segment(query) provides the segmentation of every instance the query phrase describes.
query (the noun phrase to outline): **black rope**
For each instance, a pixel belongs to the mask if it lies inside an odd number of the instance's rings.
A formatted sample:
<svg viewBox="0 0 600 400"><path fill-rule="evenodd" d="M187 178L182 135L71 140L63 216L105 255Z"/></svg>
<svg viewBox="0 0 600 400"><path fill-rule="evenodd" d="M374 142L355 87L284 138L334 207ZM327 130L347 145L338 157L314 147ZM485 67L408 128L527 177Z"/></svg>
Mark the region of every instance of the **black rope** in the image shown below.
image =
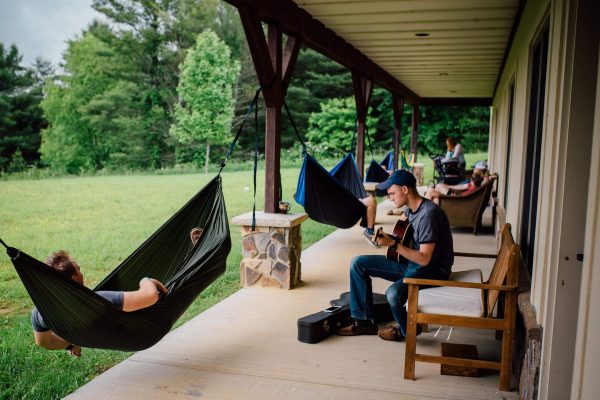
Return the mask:
<svg viewBox="0 0 600 400"><path fill-rule="evenodd" d="M0 242L6 249L6 251L9 256L11 259L15 259L19 257L20 253L20 250L17 249L9 246L1 239L0 238Z"/></svg>
<svg viewBox="0 0 600 400"><path fill-rule="evenodd" d="M229 147L226 155L222 162L221 162L219 171L217 175L220 175L226 164L226 163L232 154L235 147L243 129L245 123L248 117L252 111L257 105L259 95L262 89L258 88L252 101L251 102L239 128L234 139Z"/></svg>
<svg viewBox="0 0 600 400"><path fill-rule="evenodd" d="M303 156L305 156L307 152L307 147L300 135L294 120L285 100L284 99L283 104L290 122L292 126L293 130L301 144L303 148L303 153L302 151Z"/></svg>

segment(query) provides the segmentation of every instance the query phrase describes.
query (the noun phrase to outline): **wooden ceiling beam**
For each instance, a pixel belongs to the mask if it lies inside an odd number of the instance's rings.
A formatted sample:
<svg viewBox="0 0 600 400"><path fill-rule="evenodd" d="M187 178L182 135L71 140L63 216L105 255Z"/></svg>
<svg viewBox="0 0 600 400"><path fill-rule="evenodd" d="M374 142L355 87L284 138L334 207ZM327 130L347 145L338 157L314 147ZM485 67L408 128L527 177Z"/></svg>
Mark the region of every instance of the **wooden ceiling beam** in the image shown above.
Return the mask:
<svg viewBox="0 0 600 400"><path fill-rule="evenodd" d="M350 44L298 6L292 0L224 0L239 9L252 9L259 19L268 23L277 23L281 28L283 32L290 36L295 36L308 46L353 71L359 72L363 75L368 77L378 85L405 98L406 101L412 104L419 104L420 97ZM242 15L242 23L244 19Z"/></svg>
<svg viewBox="0 0 600 400"><path fill-rule="evenodd" d="M469 98L447 97L437 97L435 98L422 98L422 102L420 104L424 106L492 106L492 98Z"/></svg>

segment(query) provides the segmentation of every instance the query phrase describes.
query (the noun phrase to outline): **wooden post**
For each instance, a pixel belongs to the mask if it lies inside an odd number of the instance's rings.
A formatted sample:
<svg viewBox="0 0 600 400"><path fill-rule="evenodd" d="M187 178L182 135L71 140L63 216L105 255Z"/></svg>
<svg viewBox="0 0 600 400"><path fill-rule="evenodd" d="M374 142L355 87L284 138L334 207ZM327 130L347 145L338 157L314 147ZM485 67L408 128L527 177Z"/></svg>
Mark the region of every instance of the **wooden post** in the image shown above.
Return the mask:
<svg viewBox="0 0 600 400"><path fill-rule="evenodd" d="M509 391L511 386L511 372L513 352L513 341L515 336L517 305L517 290L506 292L505 297L503 324L503 333L501 355L500 378L499 388L503 391ZM515 244L513 244L510 251L506 281L506 285L518 285L519 281L518 275L519 271L520 257L519 247Z"/></svg>
<svg viewBox="0 0 600 400"><path fill-rule="evenodd" d="M357 132L356 155L356 161L361 178L364 178L364 144L366 125L366 120L368 109L373 87L373 81L357 72L352 71L352 80L357 113Z"/></svg>
<svg viewBox="0 0 600 400"><path fill-rule="evenodd" d="M414 380L415 376L416 348L417 313L418 309L418 297L419 285L409 284L408 287L408 301L407 299L408 306L407 319L406 334L405 361L404 378Z"/></svg>
<svg viewBox="0 0 600 400"><path fill-rule="evenodd" d="M392 103L394 123L393 150L393 162L394 170L397 170L399 165L401 132L402 126L402 122L404 103L404 99L397 94L393 92L392 97L393 102Z"/></svg>
<svg viewBox="0 0 600 400"><path fill-rule="evenodd" d="M279 25L272 23L268 25L268 38L265 38L261 22L254 10L246 6L240 6L238 9L249 47L258 79L261 86L266 107L265 120L265 202L264 211L268 213L275 213L279 212L278 204L280 200L281 180L280 171L281 133L281 110L283 103L300 47L300 41L289 35L284 48L282 48L282 32Z"/></svg>
<svg viewBox="0 0 600 400"><path fill-rule="evenodd" d="M411 154L413 154L413 162L417 161L418 144L419 122L419 104L413 104L412 109L412 123L411 146Z"/></svg>
<svg viewBox="0 0 600 400"><path fill-rule="evenodd" d="M264 91L272 92L272 101L267 102L265 97L266 109L265 124L265 212L274 213L279 212L280 190L281 186L280 175L281 121L281 110L283 99L283 95L281 86L282 72L282 33L278 26L273 24L268 24L268 46L274 74L271 82L266 85L261 82Z"/></svg>

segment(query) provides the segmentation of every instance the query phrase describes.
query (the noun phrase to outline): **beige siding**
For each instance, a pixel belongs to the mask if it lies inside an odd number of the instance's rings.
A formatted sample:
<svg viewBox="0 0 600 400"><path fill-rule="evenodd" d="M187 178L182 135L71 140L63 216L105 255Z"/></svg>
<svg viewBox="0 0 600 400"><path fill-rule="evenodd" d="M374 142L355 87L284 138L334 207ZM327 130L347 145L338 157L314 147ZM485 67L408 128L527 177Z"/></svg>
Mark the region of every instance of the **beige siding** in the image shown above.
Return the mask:
<svg viewBox="0 0 600 400"><path fill-rule="evenodd" d="M596 156L592 158L590 173L587 213L589 224L586 225L586 236L584 253L585 257L583 266L581 295L577 336L576 354L574 366L573 385L571 395L571 399L589 399L596 398L600 392L600 380L598 380L597 366L600 359L600 322L599 316L600 312L600 273L598 269L600 265L600 240L600 157L597 156L600 152L600 78L597 82L595 116L592 151ZM600 58L597 66L600 68Z"/></svg>
<svg viewBox="0 0 600 400"><path fill-rule="evenodd" d="M580 280L581 263L576 260L576 254L582 252L584 239L587 243L586 252L592 254L597 241L591 228L597 220L597 215L592 213L593 208L587 207L588 180L591 140L591 117L593 109L587 110L594 101L594 91L586 87L592 77L584 66L596 64L597 59L589 60L585 39L593 36L581 31L581 24L577 17L577 1L557 0L553 1L528 1L494 100L498 121L495 125L492 153L495 168L501 172L506 157L502 150L506 145L508 110L508 90L511 77L515 76L515 98L511 155L510 185L507 218L515 227L519 238L520 211L522 207L523 189L519 184L523 173L528 122L530 67L530 48L547 15L550 22L544 128L541 162L532 292L532 302L536 308L539 321L544 328L544 345L540 383L540 398L568 398L571 390L571 379L573 359L579 369L592 362L575 351L573 328L576 323L581 291ZM585 340L585 332L579 331L579 350L587 346L593 351L596 344ZM582 304L587 304L585 298L598 291L597 284L583 288ZM585 373L576 376L573 394L578 393L578 385L585 382ZM589 326L589 321L584 317L579 326ZM597 182L593 201L598 204ZM504 192L502 187L499 194L501 200Z"/></svg>

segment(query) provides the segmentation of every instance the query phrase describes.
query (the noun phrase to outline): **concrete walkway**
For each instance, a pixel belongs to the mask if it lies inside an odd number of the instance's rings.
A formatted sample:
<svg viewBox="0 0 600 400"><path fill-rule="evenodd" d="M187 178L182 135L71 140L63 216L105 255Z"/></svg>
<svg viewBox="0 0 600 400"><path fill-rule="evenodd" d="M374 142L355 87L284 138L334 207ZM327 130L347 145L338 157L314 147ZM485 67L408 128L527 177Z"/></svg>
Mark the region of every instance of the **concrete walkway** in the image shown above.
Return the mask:
<svg viewBox="0 0 600 400"><path fill-rule="evenodd" d="M139 352L96 378L70 395L68 399L124 398L131 399L279 399L413 399L417 398L454 399L491 399L518 398L517 393L498 392L498 373L484 371L481 378L441 376L439 365L416 363L416 381L403 380L404 343L386 342L376 336L346 337L333 336L317 344L305 344L297 340L297 319L327 307L329 301L348 289L348 266L352 257L361 254L383 254L385 250L372 247L362 238L359 227L346 230L337 230L302 253L302 286L290 291L268 288L242 289L172 332L152 348ZM476 344L481 357L497 357L499 346L492 331L482 332L465 329L454 329L450 341ZM491 234L476 236L464 231L454 233L456 251L495 253L495 240ZM435 329L418 337L418 351L439 355L440 343L446 339L449 331L446 327L434 338ZM454 270L482 268L486 278L493 262L489 260L457 258ZM392 203L384 202L379 206L377 222L389 229L397 218L385 215ZM376 278L373 289L383 294L389 283Z"/></svg>

